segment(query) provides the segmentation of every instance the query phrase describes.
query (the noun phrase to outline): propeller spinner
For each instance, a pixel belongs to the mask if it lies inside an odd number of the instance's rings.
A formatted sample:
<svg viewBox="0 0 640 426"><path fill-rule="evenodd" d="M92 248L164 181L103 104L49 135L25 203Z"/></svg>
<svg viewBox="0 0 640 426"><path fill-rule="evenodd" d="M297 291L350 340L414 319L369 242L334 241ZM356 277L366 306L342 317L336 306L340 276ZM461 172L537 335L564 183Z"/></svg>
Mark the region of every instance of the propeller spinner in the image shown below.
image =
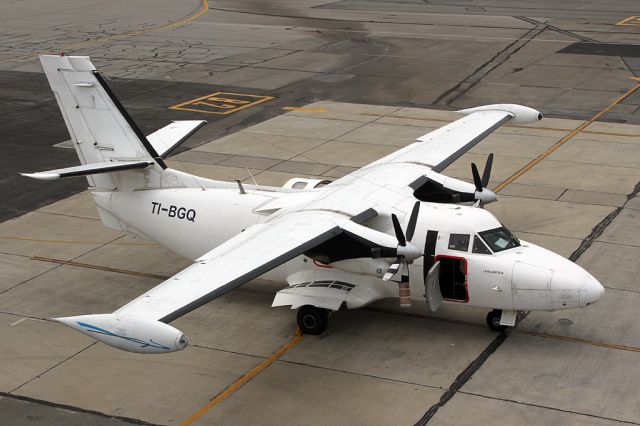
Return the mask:
<svg viewBox="0 0 640 426"><path fill-rule="evenodd" d="M497 197L495 193L487 188L490 178L493 161L493 153L490 153L487 159L483 173L481 178L475 163L471 163L472 174L475 187L476 190L474 195L480 206L496 201Z"/></svg>
<svg viewBox="0 0 640 426"><path fill-rule="evenodd" d="M423 255L421 250L410 242L414 235L421 202L417 201L414 205L407 226L406 233L403 231L399 221L395 214L391 214L394 229L398 242L396 262L391 265L383 276L383 280L388 281L392 279L399 271L401 274L401 282L408 282L409 278L409 270L407 265L417 258Z"/></svg>

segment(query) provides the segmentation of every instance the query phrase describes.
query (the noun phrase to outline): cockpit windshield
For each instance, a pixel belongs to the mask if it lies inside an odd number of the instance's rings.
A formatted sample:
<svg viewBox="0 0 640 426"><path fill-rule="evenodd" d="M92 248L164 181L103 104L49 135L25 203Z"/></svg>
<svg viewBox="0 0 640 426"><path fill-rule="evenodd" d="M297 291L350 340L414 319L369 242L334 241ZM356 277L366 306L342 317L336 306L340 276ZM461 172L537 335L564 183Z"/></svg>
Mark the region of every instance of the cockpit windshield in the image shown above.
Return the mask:
<svg viewBox="0 0 640 426"><path fill-rule="evenodd" d="M494 253L520 246L520 241L508 230L504 227L500 227L478 233L491 249Z"/></svg>

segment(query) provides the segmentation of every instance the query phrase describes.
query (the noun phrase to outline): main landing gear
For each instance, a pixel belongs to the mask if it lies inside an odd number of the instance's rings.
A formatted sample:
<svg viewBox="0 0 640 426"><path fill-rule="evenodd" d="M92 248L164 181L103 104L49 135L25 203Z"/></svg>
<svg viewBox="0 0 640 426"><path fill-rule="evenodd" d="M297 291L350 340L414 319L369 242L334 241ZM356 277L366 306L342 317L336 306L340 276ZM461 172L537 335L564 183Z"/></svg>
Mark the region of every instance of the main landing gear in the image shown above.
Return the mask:
<svg viewBox="0 0 640 426"><path fill-rule="evenodd" d="M500 324L502 314L502 310L494 309L487 314L486 321L487 324L490 329L497 332L501 332L507 329L508 326Z"/></svg>
<svg viewBox="0 0 640 426"><path fill-rule="evenodd" d="M326 330L328 323L328 310L310 305L305 305L300 307L297 314L297 323L299 328L303 334L318 335L322 333Z"/></svg>

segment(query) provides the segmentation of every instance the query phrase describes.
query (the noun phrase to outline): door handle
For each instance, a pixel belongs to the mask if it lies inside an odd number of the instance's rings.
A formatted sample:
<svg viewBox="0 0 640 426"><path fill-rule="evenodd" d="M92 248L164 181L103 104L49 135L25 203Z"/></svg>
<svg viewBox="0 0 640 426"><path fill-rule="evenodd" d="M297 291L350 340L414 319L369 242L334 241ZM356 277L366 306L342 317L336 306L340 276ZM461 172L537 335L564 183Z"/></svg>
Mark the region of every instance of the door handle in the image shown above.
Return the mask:
<svg viewBox="0 0 640 426"><path fill-rule="evenodd" d="M497 285L491 288L491 289L495 291L502 292L502 290L500 286Z"/></svg>

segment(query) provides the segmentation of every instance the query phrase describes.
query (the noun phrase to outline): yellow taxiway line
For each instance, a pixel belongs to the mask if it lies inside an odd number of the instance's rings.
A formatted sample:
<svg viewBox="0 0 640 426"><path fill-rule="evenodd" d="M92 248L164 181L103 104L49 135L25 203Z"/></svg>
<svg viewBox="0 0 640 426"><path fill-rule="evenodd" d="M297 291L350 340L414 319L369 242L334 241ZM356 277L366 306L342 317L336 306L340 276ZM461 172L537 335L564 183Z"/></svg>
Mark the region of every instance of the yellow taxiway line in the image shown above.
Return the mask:
<svg viewBox="0 0 640 426"><path fill-rule="evenodd" d="M633 78L634 80L639 81L636 85L619 97L606 107L583 123L537 157L528 163L515 173L497 186L492 190L497 193L520 177L556 150L574 137L605 114L622 101L640 88L640 82L638 78Z"/></svg>
<svg viewBox="0 0 640 426"><path fill-rule="evenodd" d="M225 400L245 384L251 380L276 361L292 348L296 346L304 337L298 329L294 338L284 344L270 356L262 362L254 367L215 396L205 405L181 423L181 426L186 426L190 425L211 409Z"/></svg>

